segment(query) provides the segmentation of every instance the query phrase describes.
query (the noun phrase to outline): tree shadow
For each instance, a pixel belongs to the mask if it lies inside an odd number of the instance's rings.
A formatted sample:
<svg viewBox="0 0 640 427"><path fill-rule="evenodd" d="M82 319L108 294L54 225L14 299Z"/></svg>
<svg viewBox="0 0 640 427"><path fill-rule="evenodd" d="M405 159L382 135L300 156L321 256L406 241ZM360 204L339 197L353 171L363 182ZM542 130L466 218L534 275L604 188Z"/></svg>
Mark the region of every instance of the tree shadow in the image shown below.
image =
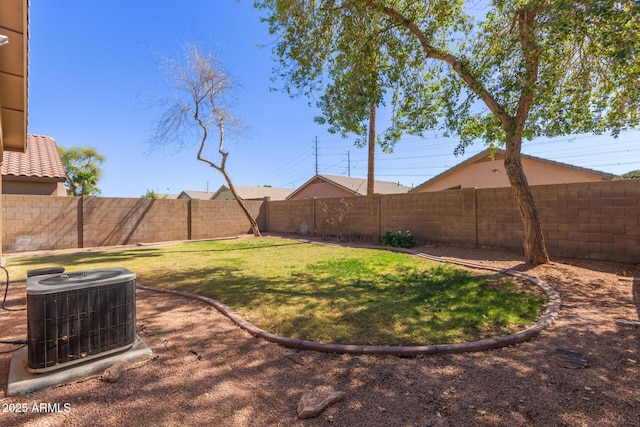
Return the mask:
<svg viewBox="0 0 640 427"><path fill-rule="evenodd" d="M124 425L327 426L400 426L423 425L446 426L567 426L584 425L615 426L640 424L637 410L640 372L640 342L637 328L616 324L616 319L638 316L638 281L619 283L616 273L557 265L529 268L530 273L550 283L562 296L563 305L557 320L534 340L488 352L398 358L392 356L348 355L292 350L255 338L206 304L181 297L138 290L137 326L139 334L158 358L127 371L118 382L111 384L95 379L13 398L3 399L3 403L33 404L63 402L71 404L70 413L2 413L3 425L51 424L94 425ZM302 393L317 390L345 390L346 398L326 409L319 417L302 421L296 418L296 406ZM24 339L26 332L26 312L0 312L3 327L0 340ZM551 362L556 348L581 353L590 365L583 369L568 369ZM158 272L148 278L169 283L183 283L191 277L210 273L210 268L168 275ZM8 303L16 307L25 300L23 284L16 284L9 292ZM10 355L0 355L0 390L5 390ZM217 272L232 277L242 274L242 267L226 266ZM279 302L290 299L285 285L278 293ZM275 287L278 283L266 281L262 286Z"/></svg>
<svg viewBox="0 0 640 427"><path fill-rule="evenodd" d="M136 365L112 385L96 379L7 399L2 402L26 404L65 402L72 406L68 414L51 413L3 414L3 423L10 425L36 424L125 425L326 426L457 425L498 426L598 425L612 426L637 424L638 366L629 360L638 357L637 331L627 328L585 329L583 325L566 319L534 340L511 347L487 352L406 358L367 355L359 356L292 350L252 337L206 304L185 298L138 290L138 333L151 348L157 358L145 364ZM345 399L329 407L317 418L299 421L296 416L296 406L302 393L315 390L339 390L347 392ZM582 353L590 363L586 369L566 369L549 362L555 348L565 348ZM3 337L21 338L14 328L23 329L24 314L12 313L4 322ZM5 390L8 355L0 356L0 387ZM25 296L12 293L16 301Z"/></svg>

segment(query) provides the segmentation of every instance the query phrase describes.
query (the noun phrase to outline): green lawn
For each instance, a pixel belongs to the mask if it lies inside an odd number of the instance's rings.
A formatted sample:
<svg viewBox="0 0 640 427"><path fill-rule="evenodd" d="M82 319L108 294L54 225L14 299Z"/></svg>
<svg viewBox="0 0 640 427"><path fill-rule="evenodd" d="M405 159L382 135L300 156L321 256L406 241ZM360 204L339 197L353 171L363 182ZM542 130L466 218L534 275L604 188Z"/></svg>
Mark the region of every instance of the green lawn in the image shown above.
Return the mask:
<svg viewBox="0 0 640 427"><path fill-rule="evenodd" d="M435 263L408 255L381 250L345 248L304 243L284 239L262 238L199 242L121 250L87 252L50 256L10 258L7 266L13 280L25 278L28 269L60 265L71 271L110 267L125 267L137 274L139 284L153 287L182 290L210 297L227 304L255 325L270 332L295 338L337 343L392 345L451 343L474 340L518 330L534 322L545 301L543 294L532 286L495 274L480 276L447 264Z"/></svg>

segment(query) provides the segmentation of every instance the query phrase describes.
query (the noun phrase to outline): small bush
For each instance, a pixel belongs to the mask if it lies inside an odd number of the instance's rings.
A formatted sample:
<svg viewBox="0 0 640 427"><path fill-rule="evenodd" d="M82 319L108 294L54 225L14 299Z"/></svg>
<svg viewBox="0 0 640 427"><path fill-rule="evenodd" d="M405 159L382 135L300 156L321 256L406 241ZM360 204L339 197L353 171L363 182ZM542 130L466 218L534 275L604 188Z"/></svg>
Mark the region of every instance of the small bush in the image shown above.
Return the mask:
<svg viewBox="0 0 640 427"><path fill-rule="evenodd" d="M405 233L398 231L394 233L390 232L386 232L381 239L381 243L388 246L407 248L415 247L415 237L408 231Z"/></svg>

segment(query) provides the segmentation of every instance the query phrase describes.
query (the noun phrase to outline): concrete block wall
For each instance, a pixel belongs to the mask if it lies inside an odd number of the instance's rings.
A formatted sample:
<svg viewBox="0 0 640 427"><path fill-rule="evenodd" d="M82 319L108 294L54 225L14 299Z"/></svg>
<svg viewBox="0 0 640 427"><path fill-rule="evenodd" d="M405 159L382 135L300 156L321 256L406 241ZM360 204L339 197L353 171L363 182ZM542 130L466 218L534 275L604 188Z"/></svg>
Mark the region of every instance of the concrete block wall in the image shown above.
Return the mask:
<svg viewBox="0 0 640 427"><path fill-rule="evenodd" d="M272 201L268 202L268 223L265 228L270 232L281 233L289 233L298 234L304 236L313 235L316 233L315 214L315 199L303 199L301 200L279 201Z"/></svg>
<svg viewBox="0 0 640 427"><path fill-rule="evenodd" d="M313 199L273 202L269 203L269 220L267 230L284 233L313 234L311 230L301 233L301 228L315 219L317 236L334 236L338 234L336 225L326 226L322 222L327 216L322 209L335 213L343 200L352 205L343 237L374 241L387 231L409 231L415 235L418 243L445 244L467 247L491 248L522 252L523 242L523 228L511 188L469 189L395 195L381 195L335 199ZM640 180L532 186L532 191L540 216L544 236L550 256L640 263Z"/></svg>
<svg viewBox="0 0 640 427"><path fill-rule="evenodd" d="M170 200L162 199L154 200L133 198L69 197L2 195L2 248L3 252L16 252L105 246L234 236L250 232L250 224L234 201ZM249 201L245 204L256 219L261 229L265 229L267 208L265 201Z"/></svg>
<svg viewBox="0 0 640 427"><path fill-rule="evenodd" d="M2 252L15 252L56 248L62 249L78 247L78 198L57 197L47 196L2 195Z"/></svg>
<svg viewBox="0 0 640 427"><path fill-rule="evenodd" d="M188 240L188 224L186 220L188 211L188 201L180 200L160 200L136 198L118 198L84 197L81 204L83 233L82 246L87 247L116 245L179 240Z"/></svg>
<svg viewBox="0 0 640 427"><path fill-rule="evenodd" d="M221 200L217 201L205 200L190 200L191 206L190 218L191 228L189 238L193 240L222 237L229 237L244 234L252 233L251 227L249 222L236 201L232 200ZM266 208L263 201L244 201L245 205L256 221L261 230L266 227Z"/></svg>
<svg viewBox="0 0 640 427"><path fill-rule="evenodd" d="M476 190L476 219L477 247L486 248L506 249L522 252L523 240L523 227L511 188L497 188L495 189L480 189Z"/></svg>
<svg viewBox="0 0 640 427"><path fill-rule="evenodd" d="M314 199L315 219L316 235L328 237L339 237L343 239L368 241L378 238L379 234L380 200L378 196L368 197L332 198L324 199Z"/></svg>
<svg viewBox="0 0 640 427"><path fill-rule="evenodd" d="M533 192L538 204L548 249L551 255L578 258L619 261L640 263L640 180L626 180L533 187Z"/></svg>
<svg viewBox="0 0 640 427"><path fill-rule="evenodd" d="M333 237L340 235L343 239L377 241L386 231L409 231L416 236L418 243L446 244L467 247L482 247L504 249L521 252L523 240L522 224L510 188L495 189L468 189L394 195L283 201L247 201L247 206L256 218L262 231ZM10 252L209 238L233 236L250 232L249 223L234 201L162 200L3 195L2 215L3 251ZM535 186L531 189L539 211L546 243L551 256L631 262L640 264L640 180Z"/></svg>
<svg viewBox="0 0 640 427"><path fill-rule="evenodd" d="M409 231L415 235L418 244L434 244L438 243L447 244L453 244L466 247L475 247L476 243L475 230L475 190L471 189L381 196L381 233L400 231L404 232Z"/></svg>

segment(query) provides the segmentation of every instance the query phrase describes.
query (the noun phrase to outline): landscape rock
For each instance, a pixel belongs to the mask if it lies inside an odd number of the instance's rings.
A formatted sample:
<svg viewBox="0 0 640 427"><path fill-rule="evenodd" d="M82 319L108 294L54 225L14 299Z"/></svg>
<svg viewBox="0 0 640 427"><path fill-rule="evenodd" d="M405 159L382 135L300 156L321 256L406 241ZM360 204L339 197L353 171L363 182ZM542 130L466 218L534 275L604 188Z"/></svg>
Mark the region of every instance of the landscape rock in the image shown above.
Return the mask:
<svg viewBox="0 0 640 427"><path fill-rule="evenodd" d="M561 349L556 349L554 353L550 357L550 363L564 368L573 369L578 369L585 368L589 366L588 362L581 354L567 350Z"/></svg>
<svg viewBox="0 0 640 427"><path fill-rule="evenodd" d="M126 361L119 361L107 369L105 371L102 376L102 380L106 382L113 383L117 381L127 369L130 364Z"/></svg>
<svg viewBox="0 0 640 427"><path fill-rule="evenodd" d="M344 398L346 394L342 391L326 392L317 391L315 392L309 392L303 394L298 404L297 409L298 418L302 419L316 417L328 406Z"/></svg>

